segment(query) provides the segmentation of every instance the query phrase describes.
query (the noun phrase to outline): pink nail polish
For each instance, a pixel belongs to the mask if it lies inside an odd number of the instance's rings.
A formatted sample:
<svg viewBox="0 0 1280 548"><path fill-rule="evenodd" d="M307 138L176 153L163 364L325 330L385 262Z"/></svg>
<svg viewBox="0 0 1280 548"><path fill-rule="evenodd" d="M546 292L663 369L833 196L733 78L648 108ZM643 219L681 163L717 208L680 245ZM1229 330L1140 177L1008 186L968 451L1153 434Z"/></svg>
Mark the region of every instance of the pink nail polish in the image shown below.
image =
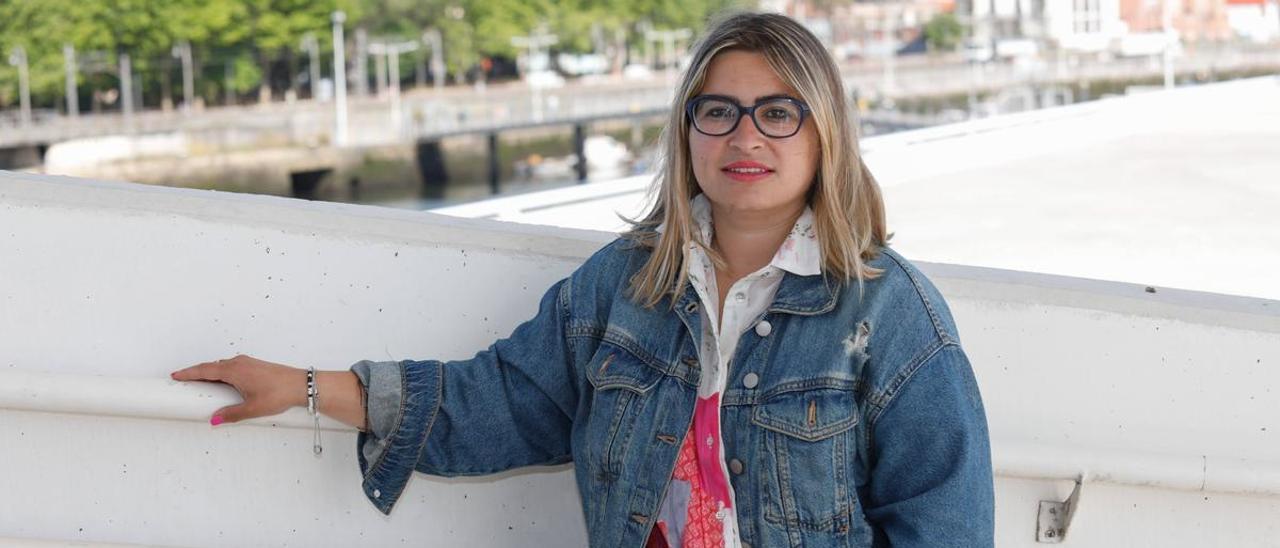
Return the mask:
<svg viewBox="0 0 1280 548"><path fill-rule="evenodd" d="M210 421L211 425L216 426L221 425L224 421L224 419L220 416L216 415L212 417Z"/></svg>

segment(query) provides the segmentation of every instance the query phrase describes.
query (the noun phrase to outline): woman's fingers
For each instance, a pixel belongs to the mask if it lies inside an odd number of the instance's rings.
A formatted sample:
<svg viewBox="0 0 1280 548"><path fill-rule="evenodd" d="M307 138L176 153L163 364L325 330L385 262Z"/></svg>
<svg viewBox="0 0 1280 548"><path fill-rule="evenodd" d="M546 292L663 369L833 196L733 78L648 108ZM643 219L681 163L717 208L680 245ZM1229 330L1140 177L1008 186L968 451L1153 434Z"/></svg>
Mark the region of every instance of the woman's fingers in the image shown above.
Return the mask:
<svg viewBox="0 0 1280 548"><path fill-rule="evenodd" d="M202 363L186 368L172 372L171 376L174 380L183 381L191 381L196 380L225 382L230 364L247 356L239 355L233 358Z"/></svg>
<svg viewBox="0 0 1280 548"><path fill-rule="evenodd" d="M243 355L238 355L232 358L203 363L172 372L170 377L179 381L208 381L223 382L235 388L244 401L239 404L225 407L214 412L210 420L213 426L225 423L233 423L248 419L281 413L297 403L300 397L305 403L305 397L300 395L305 392L305 371Z"/></svg>
<svg viewBox="0 0 1280 548"><path fill-rule="evenodd" d="M249 412L247 404L242 403L240 404L224 407L214 412L210 420L211 425L216 426L226 423L234 423L257 416Z"/></svg>

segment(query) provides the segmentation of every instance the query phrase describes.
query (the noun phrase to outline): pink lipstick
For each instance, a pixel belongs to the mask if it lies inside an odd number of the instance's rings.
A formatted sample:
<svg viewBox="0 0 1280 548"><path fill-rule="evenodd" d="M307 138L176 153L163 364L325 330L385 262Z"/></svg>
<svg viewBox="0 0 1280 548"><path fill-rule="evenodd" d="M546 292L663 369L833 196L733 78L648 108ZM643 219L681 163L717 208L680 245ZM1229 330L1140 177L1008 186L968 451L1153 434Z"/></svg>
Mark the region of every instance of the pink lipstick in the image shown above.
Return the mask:
<svg viewBox="0 0 1280 548"><path fill-rule="evenodd" d="M775 171L762 163L751 161L736 161L721 168L721 171L727 175L730 179L741 182L753 182L766 178Z"/></svg>

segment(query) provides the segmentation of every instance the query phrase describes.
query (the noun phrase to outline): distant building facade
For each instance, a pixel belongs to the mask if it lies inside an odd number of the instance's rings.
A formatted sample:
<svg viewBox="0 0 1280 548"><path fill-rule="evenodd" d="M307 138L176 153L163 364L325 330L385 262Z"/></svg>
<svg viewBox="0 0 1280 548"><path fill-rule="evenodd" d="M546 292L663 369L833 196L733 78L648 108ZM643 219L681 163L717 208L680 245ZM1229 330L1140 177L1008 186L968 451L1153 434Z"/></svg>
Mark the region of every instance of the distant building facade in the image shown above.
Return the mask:
<svg viewBox="0 0 1280 548"><path fill-rule="evenodd" d="M1227 17L1228 0L1121 0L1121 15L1131 33L1152 33L1163 32L1163 17L1165 8L1172 10L1170 17L1172 29L1176 31L1183 42L1192 44L1205 41L1222 41L1231 39L1233 35Z"/></svg>
<svg viewBox="0 0 1280 548"><path fill-rule="evenodd" d="M968 43L1001 51L1003 45L1034 43L1041 50L1063 49L1067 52L1128 55L1147 55L1163 49L1168 40L1165 35L1164 9L1170 9L1171 28L1183 44L1224 41L1241 38L1257 42L1280 40L1280 0L909 0L857 1L826 6L799 0L762 0L759 8L782 13L803 21L830 46L837 58L879 57L885 54L886 34L893 33L897 47L920 38L925 24L938 13L953 13L969 30Z"/></svg>
<svg viewBox="0 0 1280 548"><path fill-rule="evenodd" d="M1226 0L1226 11L1227 25L1236 37L1256 43L1266 43L1280 41L1280 0Z"/></svg>
<svg viewBox="0 0 1280 548"><path fill-rule="evenodd" d="M995 42L1024 39L1034 41L1048 47L1059 47L1070 50L1090 52L1107 50L1113 41L1126 31L1121 17L1120 0L957 0L957 11L965 16L965 20L971 25L973 40L980 42Z"/></svg>

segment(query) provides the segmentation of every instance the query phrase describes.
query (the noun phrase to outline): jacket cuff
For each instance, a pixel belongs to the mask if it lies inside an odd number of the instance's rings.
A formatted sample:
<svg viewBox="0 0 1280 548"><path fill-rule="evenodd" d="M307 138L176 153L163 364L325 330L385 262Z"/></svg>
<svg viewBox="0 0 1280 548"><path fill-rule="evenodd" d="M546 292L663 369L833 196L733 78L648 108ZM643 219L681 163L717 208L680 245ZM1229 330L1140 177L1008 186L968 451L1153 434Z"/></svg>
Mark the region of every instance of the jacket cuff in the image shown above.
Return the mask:
<svg viewBox="0 0 1280 548"><path fill-rule="evenodd" d="M365 391L365 412L370 432L365 441L358 448L366 460L376 462L385 449L387 439L396 427L403 405L403 380L400 363L392 361L376 362L366 360L354 364L350 369L357 377Z"/></svg>
<svg viewBox="0 0 1280 548"><path fill-rule="evenodd" d="M370 502L382 512L388 515L403 491L420 457L440 404L442 365L439 361L380 362L360 361L350 368L366 389L366 415L369 420L370 432L360 432L357 437L357 457L363 480L363 489Z"/></svg>

